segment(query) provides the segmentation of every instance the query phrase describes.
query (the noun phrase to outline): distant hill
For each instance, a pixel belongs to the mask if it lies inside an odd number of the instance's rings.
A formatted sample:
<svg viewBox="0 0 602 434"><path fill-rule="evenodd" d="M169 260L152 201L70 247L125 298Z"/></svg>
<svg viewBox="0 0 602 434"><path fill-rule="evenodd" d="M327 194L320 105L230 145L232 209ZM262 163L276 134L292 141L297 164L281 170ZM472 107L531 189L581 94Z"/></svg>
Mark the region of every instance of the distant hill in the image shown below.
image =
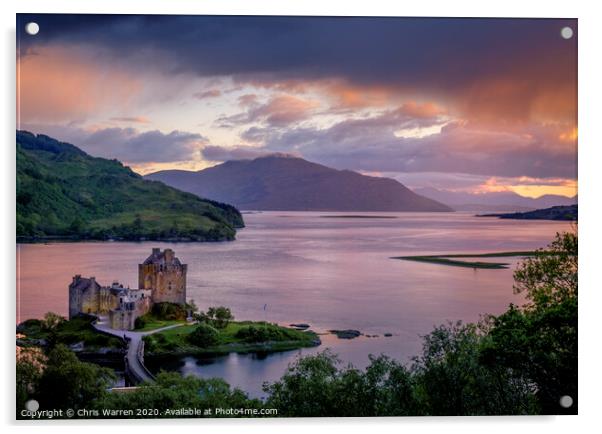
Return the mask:
<svg viewBox="0 0 602 434"><path fill-rule="evenodd" d="M147 179L157 180L176 188L193 193L199 196L233 204L240 209L251 210L328 211L453 211L450 207L414 193L396 180L385 178L365 176L349 170L337 170L299 158L280 155L273 155L250 160L228 161L222 164L196 172L177 170L166 170L147 175Z"/></svg>
<svg viewBox="0 0 602 434"><path fill-rule="evenodd" d="M577 196L571 197L556 195L546 195L536 198L525 197L511 191L481 193L477 194L462 192L455 192L435 189L435 188L426 187L422 188L414 189L415 192L429 198L445 203L459 211L475 211L479 212L496 211L502 212L507 211L527 211L555 206L565 206L572 205L577 203Z"/></svg>
<svg viewBox="0 0 602 434"><path fill-rule="evenodd" d="M22 240L51 237L103 239L111 238L124 239L184 239L206 241L235 239L235 228L244 226L241 214L232 206L212 201L203 200L194 195L176 190L161 183L146 180L118 161L92 157L74 145L63 143L44 135L35 135L25 131L17 131L16 137L17 155L17 238Z"/></svg>
<svg viewBox="0 0 602 434"><path fill-rule="evenodd" d="M558 206L526 212L498 214L489 214L479 215L479 217L498 217L504 219L515 219L538 220L557 220L576 221L578 218L578 205L571 205L569 206Z"/></svg>

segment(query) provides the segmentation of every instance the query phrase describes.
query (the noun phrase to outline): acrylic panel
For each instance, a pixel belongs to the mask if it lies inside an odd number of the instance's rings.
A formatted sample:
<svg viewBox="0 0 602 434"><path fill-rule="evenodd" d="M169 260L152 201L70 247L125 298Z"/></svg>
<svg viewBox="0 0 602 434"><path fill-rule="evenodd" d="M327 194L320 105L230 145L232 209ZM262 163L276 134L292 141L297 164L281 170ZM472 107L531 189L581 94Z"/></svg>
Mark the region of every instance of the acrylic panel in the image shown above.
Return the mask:
<svg viewBox="0 0 602 434"><path fill-rule="evenodd" d="M17 247L16 366L17 419L45 419L510 415L577 414L577 19L19 14L17 18L16 238Z"/></svg>

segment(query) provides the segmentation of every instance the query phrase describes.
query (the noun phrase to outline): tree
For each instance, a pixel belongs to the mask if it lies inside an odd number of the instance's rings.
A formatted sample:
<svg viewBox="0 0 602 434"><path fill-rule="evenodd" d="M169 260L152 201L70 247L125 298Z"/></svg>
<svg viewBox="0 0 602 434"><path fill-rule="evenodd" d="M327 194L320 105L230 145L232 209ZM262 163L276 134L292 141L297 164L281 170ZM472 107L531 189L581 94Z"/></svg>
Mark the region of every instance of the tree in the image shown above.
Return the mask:
<svg viewBox="0 0 602 434"><path fill-rule="evenodd" d="M339 358L328 349L316 355L300 358L291 366L280 380L274 383L264 385L264 391L269 394L266 402L267 406L278 408L280 416L303 417L317 417L418 415L420 411L414 396L411 374L405 367L385 356L370 357L371 362L365 371L359 370L350 365L341 368Z"/></svg>
<svg viewBox="0 0 602 434"><path fill-rule="evenodd" d="M41 323L43 329L49 332L55 332L60 325L66 321L64 317L52 312L47 312L44 317Z"/></svg>
<svg viewBox="0 0 602 434"><path fill-rule="evenodd" d="M422 411L430 415L485 415L532 414L535 410L532 385L523 378L517 377L505 367L494 364L486 364L482 362L481 351L488 339L489 323L485 320L478 324L465 324L458 322L440 326L424 338L422 355L414 359L412 371L415 376L416 392L421 403Z"/></svg>
<svg viewBox="0 0 602 434"><path fill-rule="evenodd" d="M514 288L515 293L526 292L526 297L531 303L525 306L529 310L543 310L567 302L576 302L578 289L578 240L577 233L566 232L562 234L556 234L556 238L545 250L541 250L539 255L527 259L522 262L514 274L515 283Z"/></svg>
<svg viewBox="0 0 602 434"><path fill-rule="evenodd" d="M189 342L197 346L202 347L208 347L217 344L219 340L219 332L213 327L209 325L204 323L199 323L196 327L188 336Z"/></svg>
<svg viewBox="0 0 602 434"><path fill-rule="evenodd" d="M199 322L203 322L214 326L218 328L225 328L234 318L229 308L222 306L217 307L210 307L206 313L201 311L197 314L193 314L193 318Z"/></svg>
<svg viewBox="0 0 602 434"><path fill-rule="evenodd" d="M74 235L80 235L83 231L85 224L84 220L78 215L72 221L68 228L68 233Z"/></svg>
<svg viewBox="0 0 602 434"><path fill-rule="evenodd" d="M487 346L482 351L483 360L491 365L501 366L513 371L516 376L525 379L533 384L539 407L538 412L545 414L556 414L561 413L576 414L578 406L577 397L577 337L578 333L577 270L578 241L576 233L557 234L556 238L542 254L526 260L520 265L515 273L515 292L526 292L528 303L522 308L512 305L508 311L492 320L492 325ZM573 405L568 410L559 405L559 399L568 394L573 400Z"/></svg>
<svg viewBox="0 0 602 434"><path fill-rule="evenodd" d="M93 407L100 410L105 409L151 409L160 411L160 417L174 417L164 411L185 408L197 408L202 409L229 408L259 409L264 406L259 399L249 399L247 395L239 389L232 389L224 380L216 378L208 379L203 379L191 376L184 377L177 373L160 372L157 376L155 383L142 383L137 390L127 393L110 393L104 394L94 402Z"/></svg>
<svg viewBox="0 0 602 434"><path fill-rule="evenodd" d="M229 321L235 320L232 314L230 309L222 306L219 306L215 312L215 316L216 324L218 328L224 328L228 325Z"/></svg>
<svg viewBox="0 0 602 434"><path fill-rule="evenodd" d="M115 377L111 370L91 363L80 362L72 351L60 343L48 354L47 362L39 381L38 389L36 393L41 409L65 409L70 408L75 409L89 407L92 401L102 396Z"/></svg>
<svg viewBox="0 0 602 434"><path fill-rule="evenodd" d="M49 347L52 348L55 346L58 340L58 330L61 325L66 322L65 318L52 312L47 312L44 316L40 323L41 329L47 333L46 340Z"/></svg>
<svg viewBox="0 0 602 434"><path fill-rule="evenodd" d="M46 358L40 349L35 347L17 347L16 366L16 401L17 415L19 415L21 410L25 407L25 403L30 399L38 397L36 395L46 362Z"/></svg>
<svg viewBox="0 0 602 434"><path fill-rule="evenodd" d="M186 306L187 310L188 310L193 314L198 311L198 307L196 304L194 299L191 299L187 304Z"/></svg>
<svg viewBox="0 0 602 434"><path fill-rule="evenodd" d="M141 217L140 214L136 214L134 221L133 219L132 228L132 235L135 236L141 236L141 234L143 230L143 222Z"/></svg>

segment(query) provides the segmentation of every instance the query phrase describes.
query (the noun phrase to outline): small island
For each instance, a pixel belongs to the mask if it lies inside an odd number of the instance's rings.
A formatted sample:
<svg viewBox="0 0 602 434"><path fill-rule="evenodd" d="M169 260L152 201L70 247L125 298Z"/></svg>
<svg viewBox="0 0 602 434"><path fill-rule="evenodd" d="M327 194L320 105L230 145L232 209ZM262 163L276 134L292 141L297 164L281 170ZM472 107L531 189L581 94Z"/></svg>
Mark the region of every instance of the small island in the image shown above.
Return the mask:
<svg viewBox="0 0 602 434"><path fill-rule="evenodd" d="M144 358L159 357L174 357L186 355L216 355L234 352L240 353L257 352L276 352L320 345L320 340L316 333L309 331L302 331L266 322L240 321L231 321L219 327L217 320L209 320L179 327L172 328L153 334L144 337Z"/></svg>
<svg viewBox="0 0 602 434"><path fill-rule="evenodd" d="M543 256L550 255L550 252L542 250L537 250L533 251L520 251L498 252L489 253L469 254L458 253L454 254L430 255L406 256L390 257L394 259L429 263L450 266L478 269L505 269L509 268L510 263L502 262L468 261L460 259L479 258L527 257L538 256Z"/></svg>
<svg viewBox="0 0 602 434"><path fill-rule="evenodd" d="M502 219L538 220L572 221L578 221L578 204L567 206L556 206L548 208L524 212L487 214L477 215L477 217L496 217Z"/></svg>

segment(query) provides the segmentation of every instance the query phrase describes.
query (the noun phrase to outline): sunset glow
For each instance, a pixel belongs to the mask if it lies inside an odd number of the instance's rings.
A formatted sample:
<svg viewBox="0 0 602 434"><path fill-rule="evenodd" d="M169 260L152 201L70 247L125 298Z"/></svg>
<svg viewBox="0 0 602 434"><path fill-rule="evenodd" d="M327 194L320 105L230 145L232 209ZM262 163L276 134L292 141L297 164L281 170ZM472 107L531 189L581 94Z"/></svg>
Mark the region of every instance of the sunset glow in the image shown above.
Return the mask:
<svg viewBox="0 0 602 434"><path fill-rule="evenodd" d="M140 173L170 168L197 170L232 159L284 152L340 169L380 173L399 179L435 172L442 183L432 179L415 185L453 190L459 174L471 176L474 184L460 187L468 192L513 191L529 198L546 194L575 195L577 188L576 166L577 134L576 111L576 38L567 41L559 36L559 29L569 24L576 31L576 22L569 20L493 20L429 19L417 30L413 19L360 20L218 17L56 17L49 15L37 18L44 30L34 37L23 33L18 58L18 128L46 134L75 144L93 155L119 159ZM188 22L190 31L186 36L175 30ZM523 182L527 177L545 180L537 184ZM498 179L495 185L487 184L490 178Z"/></svg>

